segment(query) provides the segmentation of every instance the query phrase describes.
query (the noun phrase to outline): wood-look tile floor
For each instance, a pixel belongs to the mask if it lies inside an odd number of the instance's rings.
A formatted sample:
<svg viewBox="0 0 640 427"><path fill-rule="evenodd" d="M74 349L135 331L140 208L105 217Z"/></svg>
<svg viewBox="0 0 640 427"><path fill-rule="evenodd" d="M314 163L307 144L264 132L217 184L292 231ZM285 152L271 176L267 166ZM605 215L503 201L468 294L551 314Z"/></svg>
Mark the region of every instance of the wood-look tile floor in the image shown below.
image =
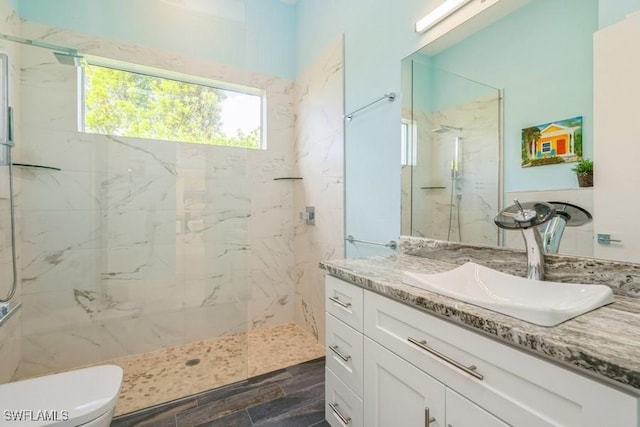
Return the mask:
<svg viewBox="0 0 640 427"><path fill-rule="evenodd" d="M269 328L254 330L246 334L237 334L224 336L160 350L106 361L100 364L112 363L122 367L124 371L123 382L115 414L117 416L206 391L279 369L324 356L324 347L317 342L315 338L294 323L290 323Z"/></svg>
<svg viewBox="0 0 640 427"><path fill-rule="evenodd" d="M110 427L188 427L197 426L220 427L325 427L330 425L325 421L324 385L325 381L325 357L317 359L262 375L230 385L131 414L115 418Z"/></svg>

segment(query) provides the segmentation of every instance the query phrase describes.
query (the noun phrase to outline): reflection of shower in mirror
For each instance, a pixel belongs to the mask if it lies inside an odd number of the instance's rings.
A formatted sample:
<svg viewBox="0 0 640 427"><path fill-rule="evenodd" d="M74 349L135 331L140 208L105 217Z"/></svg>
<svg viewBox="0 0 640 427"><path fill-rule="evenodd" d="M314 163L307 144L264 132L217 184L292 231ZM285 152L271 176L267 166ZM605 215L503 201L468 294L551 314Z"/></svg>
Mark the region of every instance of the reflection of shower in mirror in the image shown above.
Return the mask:
<svg viewBox="0 0 640 427"><path fill-rule="evenodd" d="M437 133L444 133L453 131L457 131L461 132L463 128L451 126L444 124L440 124L439 126L432 130L432 132Z"/></svg>
<svg viewBox="0 0 640 427"><path fill-rule="evenodd" d="M453 216L454 198L454 189L456 192L456 203L455 201L457 224L457 230L458 241L462 241L461 231L460 210L460 205L462 197L462 185L461 176L462 172L461 163L461 144L462 140L461 136L456 135L454 139L454 149L453 158L450 163L450 176L451 182L449 206L449 216L448 223L447 240L451 240ZM455 131L461 133L463 129L461 127L457 127L444 124L441 124L431 131L435 133L441 134Z"/></svg>
<svg viewBox="0 0 640 427"><path fill-rule="evenodd" d="M456 181L461 175L461 136L456 136L454 140L454 153L452 161L450 162L451 180ZM440 134L455 131L462 132L463 129L459 127L456 127L444 124L440 124L439 126L432 130L432 132ZM461 191L460 183L457 183L457 189Z"/></svg>

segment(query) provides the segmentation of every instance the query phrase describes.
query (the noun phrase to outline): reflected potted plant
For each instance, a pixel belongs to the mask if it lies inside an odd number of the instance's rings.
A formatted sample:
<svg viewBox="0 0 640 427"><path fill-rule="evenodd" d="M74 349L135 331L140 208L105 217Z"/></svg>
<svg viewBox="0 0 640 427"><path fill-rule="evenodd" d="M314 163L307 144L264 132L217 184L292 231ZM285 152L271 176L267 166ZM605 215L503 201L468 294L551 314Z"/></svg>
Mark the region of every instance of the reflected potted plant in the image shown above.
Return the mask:
<svg viewBox="0 0 640 427"><path fill-rule="evenodd" d="M576 173L578 180L579 187L593 187L593 160L584 158L579 162L571 169Z"/></svg>

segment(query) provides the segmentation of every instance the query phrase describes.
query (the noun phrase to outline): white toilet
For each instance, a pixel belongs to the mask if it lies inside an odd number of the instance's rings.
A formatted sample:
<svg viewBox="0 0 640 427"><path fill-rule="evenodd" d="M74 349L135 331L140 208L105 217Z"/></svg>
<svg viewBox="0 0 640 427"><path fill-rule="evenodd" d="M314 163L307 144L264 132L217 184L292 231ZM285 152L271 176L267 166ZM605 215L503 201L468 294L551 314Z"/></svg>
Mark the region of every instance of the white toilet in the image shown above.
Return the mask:
<svg viewBox="0 0 640 427"><path fill-rule="evenodd" d="M123 377L123 371L119 366L111 365L95 366L26 380L0 385L0 424L14 427L25 426L35 427L42 426L61 426L106 427L110 425L115 409Z"/></svg>

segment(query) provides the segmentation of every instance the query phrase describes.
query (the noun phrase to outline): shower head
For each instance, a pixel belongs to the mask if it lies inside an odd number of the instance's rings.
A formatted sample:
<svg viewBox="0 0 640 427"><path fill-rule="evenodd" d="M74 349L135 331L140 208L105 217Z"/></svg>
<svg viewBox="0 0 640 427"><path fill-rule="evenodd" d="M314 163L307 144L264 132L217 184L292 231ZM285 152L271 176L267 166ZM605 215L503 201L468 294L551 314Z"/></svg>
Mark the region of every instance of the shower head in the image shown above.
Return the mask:
<svg viewBox="0 0 640 427"><path fill-rule="evenodd" d="M454 131L462 131L462 128L451 126L445 124L441 124L436 128L432 130L432 132L437 133L442 133Z"/></svg>
<svg viewBox="0 0 640 427"><path fill-rule="evenodd" d="M53 52L53 54L59 63L65 65L69 65L77 67L81 65L82 56L70 53L57 52Z"/></svg>

